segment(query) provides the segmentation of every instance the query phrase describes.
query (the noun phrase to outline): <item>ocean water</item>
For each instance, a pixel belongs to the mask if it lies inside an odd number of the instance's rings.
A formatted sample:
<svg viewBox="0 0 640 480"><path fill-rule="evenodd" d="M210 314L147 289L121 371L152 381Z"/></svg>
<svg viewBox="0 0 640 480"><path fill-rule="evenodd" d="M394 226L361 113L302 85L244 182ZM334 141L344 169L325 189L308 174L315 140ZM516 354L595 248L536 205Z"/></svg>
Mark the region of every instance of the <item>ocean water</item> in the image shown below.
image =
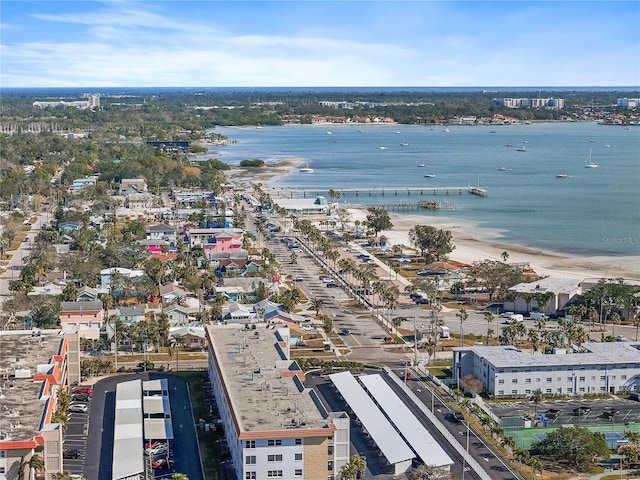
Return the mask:
<svg viewBox="0 0 640 480"><path fill-rule="evenodd" d="M308 163L314 170L314 174L301 174L297 168L268 182L272 186L288 190L307 190L326 195L327 189L366 188L385 188L385 196L346 192L339 200L344 205L379 203L408 203L424 199L445 202L453 209L410 212L425 217L425 225L432 218L448 219L462 226L473 226L474 233L483 239L528 246L576 256L640 256L640 127L608 126L582 122L578 123L540 123L504 126L449 126L449 133L441 126L370 125L289 126L254 128L217 128L213 130L238 141L225 146L212 148L211 156L231 165L248 158L260 158L269 163L292 158ZM408 196L400 187L429 187L467 186L479 185L488 191L487 197L456 193L420 196L417 191ZM584 168L589 151L598 168ZM525 145L526 153L516 150ZM423 176L434 173L433 179ZM568 178L556 178L559 173Z"/></svg>

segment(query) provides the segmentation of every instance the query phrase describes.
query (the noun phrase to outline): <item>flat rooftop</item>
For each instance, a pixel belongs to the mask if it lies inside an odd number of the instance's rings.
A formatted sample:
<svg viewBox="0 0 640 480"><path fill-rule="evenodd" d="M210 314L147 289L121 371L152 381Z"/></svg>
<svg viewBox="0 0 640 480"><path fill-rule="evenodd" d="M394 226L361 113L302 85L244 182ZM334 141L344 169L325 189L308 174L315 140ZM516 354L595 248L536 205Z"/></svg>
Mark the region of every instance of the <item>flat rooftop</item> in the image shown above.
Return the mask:
<svg viewBox="0 0 640 480"><path fill-rule="evenodd" d="M548 291L557 294L565 293L570 295L580 289L581 280L551 277L547 277L534 282L526 283L521 283L509 288L509 292L526 293L544 293Z"/></svg>
<svg viewBox="0 0 640 480"><path fill-rule="evenodd" d="M32 439L40 431L43 412L46 399L40 399L42 385L42 381L33 381L34 374L45 374L53 369L52 357L59 353L63 337L60 331L39 331L39 334L29 331L1 331L0 336L0 433L5 435L4 440L17 441Z"/></svg>
<svg viewBox="0 0 640 480"><path fill-rule="evenodd" d="M583 352L572 353L544 354L531 355L529 350L521 350L513 346L491 346L466 348L454 347L455 351L473 351L476 355L485 359L496 368L506 368L529 367L538 369L553 366L563 366L610 365L614 366L628 364L640 364L640 342L608 342L604 343L592 342L582 343Z"/></svg>
<svg viewBox="0 0 640 480"><path fill-rule="evenodd" d="M212 342L212 348L217 360L232 409L242 432L296 429L317 429L326 427L330 422L316 405L315 392L307 388L295 377L295 373L301 373L297 362L286 359L278 344L282 342L277 335L278 328L263 324L255 324L257 329L246 329L241 323L227 325L210 325L206 327ZM288 332L288 328L284 326L283 331Z"/></svg>

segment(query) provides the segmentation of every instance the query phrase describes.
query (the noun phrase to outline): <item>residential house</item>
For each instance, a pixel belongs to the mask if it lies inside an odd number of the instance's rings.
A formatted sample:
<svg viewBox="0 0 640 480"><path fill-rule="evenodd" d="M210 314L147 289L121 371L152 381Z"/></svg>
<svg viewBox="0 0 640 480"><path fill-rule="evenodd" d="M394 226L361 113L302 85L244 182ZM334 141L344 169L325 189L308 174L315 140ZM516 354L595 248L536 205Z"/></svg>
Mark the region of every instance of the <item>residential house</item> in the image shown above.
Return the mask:
<svg viewBox="0 0 640 480"><path fill-rule="evenodd" d="M182 348L189 350L198 350L203 349L206 345L206 339L204 326L179 326L179 327L170 327L168 338L170 343L177 337L181 337Z"/></svg>
<svg viewBox="0 0 640 480"><path fill-rule="evenodd" d="M196 321L195 317L191 316L191 310L188 308L177 304L173 304L163 309L163 314L167 315L170 327L174 327L178 326L182 327L187 326L192 322Z"/></svg>
<svg viewBox="0 0 640 480"><path fill-rule="evenodd" d="M242 246L242 239L243 229L231 229L209 228L202 229L196 228L192 228L187 231L187 241L190 249L198 248L202 248L206 255L222 252L236 252L241 250Z"/></svg>
<svg viewBox="0 0 640 480"><path fill-rule="evenodd" d="M169 284L165 285L161 285L159 289L163 304L168 304L174 302L179 299L187 297L187 291L182 288L177 286L174 284Z"/></svg>
<svg viewBox="0 0 640 480"><path fill-rule="evenodd" d="M76 301L94 301L98 299L98 289L90 287L85 285L80 288L76 297Z"/></svg>
<svg viewBox="0 0 640 480"><path fill-rule="evenodd" d="M26 294L29 296L33 296L46 295L57 296L61 294L66 286L66 283L54 282L47 282L41 286L34 286L31 291Z"/></svg>
<svg viewBox="0 0 640 480"><path fill-rule="evenodd" d="M216 272L224 276L232 276L256 274L261 271L264 266L265 261L261 259L228 259L219 261L216 270Z"/></svg>
<svg viewBox="0 0 640 480"><path fill-rule="evenodd" d="M120 192L122 194L133 188L137 193L147 192L147 185L145 179L121 179Z"/></svg>
<svg viewBox="0 0 640 480"><path fill-rule="evenodd" d="M176 227L166 224L151 225L147 231L147 240L164 240L170 243L176 244L177 236L177 231Z"/></svg>
<svg viewBox="0 0 640 480"><path fill-rule="evenodd" d="M60 302L60 315L59 317L63 332L78 332L82 336L92 336L99 332L103 325L103 319L104 315L102 302L98 301Z"/></svg>
<svg viewBox="0 0 640 480"><path fill-rule="evenodd" d="M504 311L512 311L518 313L528 314L529 312L534 311L554 316L562 312L571 301L578 295L582 293L581 281L574 279L567 279L548 277L529 283L522 283L509 288L507 292L507 298L503 305Z"/></svg>
<svg viewBox="0 0 640 480"><path fill-rule="evenodd" d="M254 306L249 306L235 302L223 306L222 313L222 320L228 323L244 323L257 322L261 320L260 317L253 307Z"/></svg>
<svg viewBox="0 0 640 480"><path fill-rule="evenodd" d="M148 209L154 207L154 196L146 192L142 193L132 193L125 196L124 207L128 209L135 210Z"/></svg>
<svg viewBox="0 0 640 480"><path fill-rule="evenodd" d="M87 177L79 179L75 179L69 189L73 193L78 193L90 186L95 186L97 182L97 176L90 176L92 177Z"/></svg>
<svg viewBox="0 0 640 480"><path fill-rule="evenodd" d="M142 240L138 240L136 243L152 254L161 253L164 251L168 252L171 247L170 242L160 239L146 239ZM173 248L175 251L175 244Z"/></svg>
<svg viewBox="0 0 640 480"><path fill-rule="evenodd" d="M78 221L65 221L67 222L63 222L59 223L57 229L59 233L74 231L75 231L79 230L80 226L80 222Z"/></svg>
<svg viewBox="0 0 640 480"><path fill-rule="evenodd" d="M139 306L135 306L131 307L120 307L119 312L119 318L123 323L128 324L134 324L140 322L144 322L146 318L146 308Z"/></svg>
<svg viewBox="0 0 640 480"><path fill-rule="evenodd" d="M127 280L134 278L144 276L144 270L134 270L126 268L118 267L111 267L100 271L101 281L101 287L110 287L113 275L118 274Z"/></svg>

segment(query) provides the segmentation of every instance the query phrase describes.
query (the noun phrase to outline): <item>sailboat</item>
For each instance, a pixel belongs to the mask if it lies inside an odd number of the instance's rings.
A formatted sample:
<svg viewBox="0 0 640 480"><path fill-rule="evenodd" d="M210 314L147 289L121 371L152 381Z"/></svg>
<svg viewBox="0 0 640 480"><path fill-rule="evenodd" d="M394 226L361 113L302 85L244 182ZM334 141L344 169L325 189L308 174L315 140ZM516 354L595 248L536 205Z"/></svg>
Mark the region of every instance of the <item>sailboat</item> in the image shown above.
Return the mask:
<svg viewBox="0 0 640 480"><path fill-rule="evenodd" d="M314 172L313 168L310 168L307 162L305 165L305 166L300 168L299 171L301 173L312 173Z"/></svg>
<svg viewBox="0 0 640 480"><path fill-rule="evenodd" d="M587 160L585 164L585 168L598 168L598 164L592 161L592 149L590 149L589 154Z"/></svg>

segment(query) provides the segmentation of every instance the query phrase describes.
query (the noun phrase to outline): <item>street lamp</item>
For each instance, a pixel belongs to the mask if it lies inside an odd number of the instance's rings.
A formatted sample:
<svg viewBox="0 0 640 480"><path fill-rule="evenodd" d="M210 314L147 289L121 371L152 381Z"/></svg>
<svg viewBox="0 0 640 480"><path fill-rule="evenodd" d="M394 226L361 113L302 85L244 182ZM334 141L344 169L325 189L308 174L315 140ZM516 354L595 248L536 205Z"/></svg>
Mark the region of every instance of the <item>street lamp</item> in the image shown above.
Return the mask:
<svg viewBox="0 0 640 480"><path fill-rule="evenodd" d="M466 463L466 459L468 455L469 449L469 437L470 431L469 422L467 421L465 422L466 426L466 446L465 453L463 456L463 461L462 480L466 479L465 478L465 473L467 469Z"/></svg>

